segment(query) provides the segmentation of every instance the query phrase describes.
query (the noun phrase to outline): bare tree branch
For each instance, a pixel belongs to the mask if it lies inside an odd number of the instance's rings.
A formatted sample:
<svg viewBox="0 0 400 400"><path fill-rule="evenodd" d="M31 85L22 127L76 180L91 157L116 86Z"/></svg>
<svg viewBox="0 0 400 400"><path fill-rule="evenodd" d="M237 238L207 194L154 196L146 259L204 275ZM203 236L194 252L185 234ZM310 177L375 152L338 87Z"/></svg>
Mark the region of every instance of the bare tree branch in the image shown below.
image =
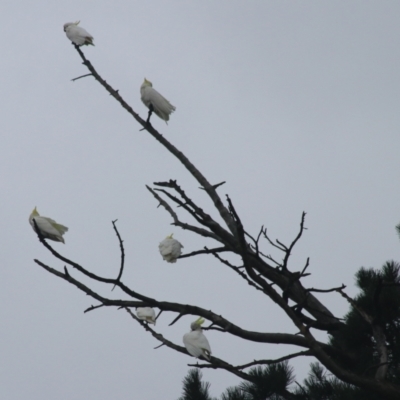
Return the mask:
<svg viewBox="0 0 400 400"><path fill-rule="evenodd" d="M226 265L240 275L248 284L252 286L256 289L262 291L264 294L265 292L262 287L261 287L248 278L248 276L239 269L240 268L233 265L226 260L222 259L216 252L215 254L213 254L220 262Z"/></svg>
<svg viewBox="0 0 400 400"><path fill-rule="evenodd" d="M174 225L178 226L185 230L189 230L202 236L211 238L223 243L223 242L218 236L213 233L201 228L181 222L176 214L168 203L164 200L152 189L146 185L146 187L160 203L172 217L174 221Z"/></svg>
<svg viewBox="0 0 400 400"><path fill-rule="evenodd" d="M84 313L90 312L90 311L101 308L105 306L104 304L99 304L101 305L93 306L93 305L85 310L84 309Z"/></svg>
<svg viewBox="0 0 400 400"><path fill-rule="evenodd" d="M235 227L231 218L229 212L222 202L214 187L208 181L200 172L189 160L185 155L181 152L167 140L156 130L149 124L148 124L136 113L133 110L120 95L119 92L114 89L100 76L91 63L85 56L79 46L73 45L83 61L83 64L87 67L94 77L108 92L111 96L115 98L128 113L132 115L134 119L154 137L158 141L179 160L205 190L214 204L220 215L232 233L235 234Z"/></svg>
<svg viewBox="0 0 400 400"><path fill-rule="evenodd" d="M309 292L327 293L336 291L337 292L341 290L346 288L347 287L343 284L339 287L328 289L321 289L311 288L305 289Z"/></svg>
<svg viewBox="0 0 400 400"><path fill-rule="evenodd" d="M300 274L301 277L304 277L310 275L312 274L305 274L305 272L309 265L310 258L308 256L306 262L306 263L303 269Z"/></svg>
<svg viewBox="0 0 400 400"><path fill-rule="evenodd" d="M257 239L254 238L247 232L246 231L244 232L246 236L248 236L253 242L255 244L251 246L254 248L256 256L259 256L260 252L259 249L259 245L258 245L261 235L263 231L264 227L262 226L258 234Z"/></svg>
<svg viewBox="0 0 400 400"><path fill-rule="evenodd" d="M158 333L149 326L149 324L138 318L129 308L125 307L124 309L129 313L131 317L143 327L146 331L150 332L152 336L165 345L177 351L187 355L190 355L184 347L180 346L177 345L170 341L166 339L159 333Z"/></svg>
<svg viewBox="0 0 400 400"><path fill-rule="evenodd" d="M72 82L73 80L73 82L80 79L85 78L83 77L93 76L93 74L91 73L83 75L82 75L78 77L71 79Z"/></svg>
<svg viewBox="0 0 400 400"><path fill-rule="evenodd" d="M243 365L237 366L234 368L241 369L245 369L251 367L255 365L267 365L279 363L287 360L295 358L301 356L311 356L313 355L311 351L307 350L308 351L303 351L295 353L290 354L279 358L278 359L264 360L253 360L255 361Z"/></svg>
<svg viewBox="0 0 400 400"><path fill-rule="evenodd" d="M227 243L232 243L233 239L232 234L227 231L223 228L206 213L191 200L176 182L175 180L171 180L167 182L154 182L154 185L162 187L166 187L170 188L174 190L179 194L183 201L179 200L179 199L172 195L167 191L163 189L153 189L163 193L173 201L177 203L181 207L185 209L196 221L203 225L207 227L216 235L222 239Z"/></svg>
<svg viewBox="0 0 400 400"><path fill-rule="evenodd" d="M373 318L360 307L357 304L353 299L344 292L342 288L335 290L340 293L352 306L368 324L372 325L373 321Z"/></svg>
<svg viewBox="0 0 400 400"><path fill-rule="evenodd" d="M238 232L239 240L242 251L241 252L246 270L250 277L267 291L269 297L281 307L298 328L308 343L310 349L318 360L329 370L340 379L348 383L367 388L376 392L386 393L389 397L394 399L400 395L400 389L394 385L389 385L387 381L383 386L382 382L377 380L371 381L348 371L339 366L323 349L310 332L308 328L303 324L296 314L275 291L272 287L267 285L264 280L259 280L257 276L249 265L247 258L246 246L243 227L239 217L236 212L230 199L227 197L230 212L236 224L236 228Z"/></svg>
<svg viewBox="0 0 400 400"><path fill-rule="evenodd" d="M327 290L303 287L301 279L307 276L305 272L309 265L309 258L302 271L293 273L288 270L288 264L295 245L300 239L304 230L305 215L303 211L298 234L288 247L277 239L273 242L268 236L266 228L262 227L256 239L246 232L229 196L226 207L215 190L220 184L212 185L189 160L186 156L161 135L148 121L153 109L149 109L148 120L144 121L125 101L97 72L89 60L87 60L79 46L74 46L90 74L103 86L140 125L182 163L207 193L217 211L224 222L224 228L191 199L174 180L154 184L174 190L179 196L172 195L168 190L147 188L171 216L175 225L205 237L211 238L223 244L223 247L190 253L184 257L200 254L212 254L222 263L232 269L256 289L262 291L283 310L299 331L299 334L266 333L247 331L211 311L192 305L161 301L148 297L131 289L121 282L124 267L125 255L121 237L113 223L121 248L121 266L117 279L104 278L93 273L55 251L38 232L39 240L55 257L93 280L118 287L133 300L122 300L105 298L71 276L65 265L64 272L57 271L38 260L34 261L47 271L73 285L101 304L89 307L85 312L107 306L125 309L143 328L164 345L187 355L186 349L171 342L135 316L129 308L146 306L159 308L159 314L164 311L174 312L179 315L170 323L175 324L183 315L196 315L207 319L212 323L205 329L225 332L253 342L290 344L307 349L275 360L255 360L251 363L236 367L213 356L210 364L196 364L197 368L215 368L224 369L244 379L250 380L254 379L240 370L251 366L279 362L299 356L313 356L338 378L353 385L382 394L385 398L400 399L400 388L391 383L382 381L386 373L388 360L384 332L377 318L368 314L343 292L344 286ZM374 338L377 344L380 362L374 380L350 372L349 366L353 361L352 356L337 348L317 341L311 332L311 327L327 331L333 336L343 325L311 292L327 293L332 291L337 291L342 294L372 327ZM283 262L278 264L271 256L266 256L260 252L259 242L262 235L271 245L284 253ZM195 219L201 227L181 222L168 201L175 203ZM221 258L219 252L228 251L241 257L244 270ZM378 301L382 284L378 287L374 297L375 307L379 307ZM246 235L253 241L252 245L246 242ZM303 314L303 310L311 314L312 318ZM289 298L294 304L289 307ZM271 266L264 258L273 262Z"/></svg>
<svg viewBox="0 0 400 400"><path fill-rule="evenodd" d="M202 254L213 254L224 252L230 252L230 250L229 249L225 247L221 247L210 249L209 249L206 247L205 246L203 250L193 251L194 252L184 254L179 257L180 259L185 258L186 258Z"/></svg>
<svg viewBox="0 0 400 400"><path fill-rule="evenodd" d="M301 220L300 227L298 234L291 244L290 244L289 248L287 248L284 246L286 250L285 253L286 253L283 262L283 267L284 269L288 269L288 261L292 251L294 247L298 241L300 239L305 228L304 227L305 218L306 214L304 211L302 214Z"/></svg>
<svg viewBox="0 0 400 400"><path fill-rule="evenodd" d="M309 347L307 341L302 337L297 335L282 333L271 333L257 332L245 330L234 324L232 322L213 312L200 307L184 304L160 301L147 297L133 291L130 292L141 301L108 299L95 292L74 278L68 273L63 273L48 266L35 258L35 263L54 275L65 280L93 298L97 300L105 306L125 307L129 308L136 307L143 307L147 306L159 308L160 310L167 311L176 312L183 315L189 315L200 316L210 321L224 329L228 333L246 340L262 343L289 344L307 348ZM327 353L333 356L338 355L347 359L347 355L328 345L320 343ZM123 285L119 281L117 286Z"/></svg>
<svg viewBox="0 0 400 400"><path fill-rule="evenodd" d="M187 315L185 314L179 313L179 315L167 326L171 326L177 322L182 316Z"/></svg>
<svg viewBox="0 0 400 400"><path fill-rule="evenodd" d="M222 369L223 369L230 372L239 377L248 381L255 382L255 378L239 370L232 365L222 360L215 357L212 357L212 362L209 364L198 364L200 363L192 364L188 364L189 367L203 368Z"/></svg>
<svg viewBox="0 0 400 400"><path fill-rule="evenodd" d="M212 185L213 188L216 189L220 186L221 186L226 183L226 181L222 181L224 182L221 182L217 184ZM199 189L204 190L206 190L202 187L199 187Z"/></svg>
<svg viewBox="0 0 400 400"><path fill-rule="evenodd" d="M204 217L189 204L186 201L184 202L174 196L164 189L162 189L156 188L155 191L162 193L167 196L170 200L174 201L178 206L183 208L198 222L202 224L207 226L207 224L205 221Z"/></svg>
<svg viewBox="0 0 400 400"><path fill-rule="evenodd" d="M124 100L117 91L112 88L98 73L79 47L74 46L82 59L84 64L93 75L93 76L108 92L112 96L157 140L169 151L180 160L185 167L207 192L217 210L232 234L230 235L220 227L220 232L224 233L224 236L214 235L209 231L187 224L181 223L177 217L172 211L171 207L167 207L167 202L160 202L161 197L155 197L173 217L174 224L183 228L189 230L206 237L211 237L227 246L233 252L238 253L237 233L236 229L237 225L228 209L224 206L215 189L188 159L184 154L183 154L150 125L145 122ZM322 324L326 324L326 329L333 331L341 326L337 321L325 306L317 299L308 293L307 302L304 306L315 318L320 319ZM270 280L283 289L288 287L288 278L283 275L279 276L274 268L259 260L253 259L252 251L250 247L248 248L249 256L248 260L251 260L252 267L256 269L261 276ZM288 293L289 298L296 302L302 302L307 294L299 282L290 286ZM286 248L273 244L277 248L283 251ZM153 190L152 194L155 195Z"/></svg>
<svg viewBox="0 0 400 400"><path fill-rule="evenodd" d="M168 340L162 335L154 330L147 324L143 321L137 318L128 307L124 309L131 315L131 317L135 320L147 331L151 333L152 336L162 343L162 344L179 352L191 356L184 347L176 345L176 344ZM224 361L212 356L211 359L210 364L206 364L215 369L228 369L228 370L241 378L248 380L253 380L250 376L238 370L233 369L231 370L232 366Z"/></svg>
<svg viewBox="0 0 400 400"><path fill-rule="evenodd" d="M284 252L286 248L279 246L271 240L267 234L267 229L265 228L263 232L263 237L274 247Z"/></svg>
<svg viewBox="0 0 400 400"><path fill-rule="evenodd" d="M116 224L117 220L113 220L115 221L112 221L113 227L117 236L120 245L121 257L121 264L119 274L116 280L118 282L119 282L122 276L124 267L125 255L123 243L123 241L116 227ZM112 290L114 290L116 285L115 284Z"/></svg>

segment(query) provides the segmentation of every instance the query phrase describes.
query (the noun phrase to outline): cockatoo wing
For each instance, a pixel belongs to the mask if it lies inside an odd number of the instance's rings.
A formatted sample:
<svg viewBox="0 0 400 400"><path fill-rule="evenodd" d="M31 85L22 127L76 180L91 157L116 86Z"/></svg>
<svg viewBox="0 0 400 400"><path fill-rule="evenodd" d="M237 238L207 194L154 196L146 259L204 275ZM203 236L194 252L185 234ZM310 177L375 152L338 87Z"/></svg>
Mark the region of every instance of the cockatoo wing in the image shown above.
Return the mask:
<svg viewBox="0 0 400 400"><path fill-rule="evenodd" d="M141 88L141 98L143 102L148 108L152 105L154 110L155 114L165 121L168 121L171 113L177 108L174 106L157 91L150 86L146 86Z"/></svg>
<svg viewBox="0 0 400 400"><path fill-rule="evenodd" d="M210 361L211 349L209 343L207 339L204 334L200 331L192 331L187 333L183 336L183 342L188 352L193 356L197 358L201 356Z"/></svg>
<svg viewBox="0 0 400 400"><path fill-rule="evenodd" d="M79 46L86 45L94 45L93 43L93 39L94 39L85 29L74 24L70 24L66 29L66 34L69 39L74 43Z"/></svg>
<svg viewBox="0 0 400 400"><path fill-rule="evenodd" d="M52 240L57 241L64 243L65 242L62 236L64 233L68 231L68 228L63 225L57 223L57 222L50 218L40 216L36 216L30 219L30 223L35 231L35 226L32 219L34 219L38 228L44 237Z"/></svg>
<svg viewBox="0 0 400 400"><path fill-rule="evenodd" d="M149 307L138 307L136 311L137 311L137 317L142 320L144 320L155 325L156 321L155 316L155 312L153 308Z"/></svg>

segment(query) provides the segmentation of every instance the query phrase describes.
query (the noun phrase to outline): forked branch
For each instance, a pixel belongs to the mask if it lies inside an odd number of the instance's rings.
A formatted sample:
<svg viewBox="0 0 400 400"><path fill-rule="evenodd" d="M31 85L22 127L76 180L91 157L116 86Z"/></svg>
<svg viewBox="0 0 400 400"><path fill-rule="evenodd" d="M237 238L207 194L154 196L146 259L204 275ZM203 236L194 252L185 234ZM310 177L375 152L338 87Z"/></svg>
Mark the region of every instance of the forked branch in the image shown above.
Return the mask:
<svg viewBox="0 0 400 400"><path fill-rule="evenodd" d="M185 167L205 190L214 204L220 215L233 235L235 227L227 209L223 204L216 190L200 172L189 160L186 156L161 135L158 131L154 129L152 125L146 123L146 121L142 119L122 97L117 90L114 89L104 80L86 57L79 46L73 45L83 61L83 63L89 70L93 76L107 91L113 98L117 100L126 111L146 130L181 162Z"/></svg>

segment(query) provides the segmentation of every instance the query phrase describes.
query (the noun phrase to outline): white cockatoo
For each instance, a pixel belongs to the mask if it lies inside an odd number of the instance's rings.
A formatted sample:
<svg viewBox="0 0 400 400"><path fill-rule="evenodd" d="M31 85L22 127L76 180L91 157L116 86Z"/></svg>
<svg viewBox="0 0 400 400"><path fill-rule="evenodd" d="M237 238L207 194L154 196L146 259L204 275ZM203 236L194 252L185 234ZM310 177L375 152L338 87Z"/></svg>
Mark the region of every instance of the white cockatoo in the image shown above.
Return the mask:
<svg viewBox="0 0 400 400"><path fill-rule="evenodd" d="M191 325L191 332L186 333L183 337L183 342L188 352L193 356L197 358L203 357L205 359L209 361L211 360L211 349L209 343L207 339L203 333L201 327L205 320L201 317L194 321Z"/></svg>
<svg viewBox="0 0 400 400"><path fill-rule="evenodd" d="M150 119L152 111L154 111L156 115L167 123L169 119L170 114L177 108L174 106L157 91L152 87L152 83L145 78L143 83L140 89L142 102L149 108L149 112L147 122L148 124Z"/></svg>
<svg viewBox="0 0 400 400"><path fill-rule="evenodd" d="M175 239L173 239L173 234L172 234L168 236L159 244L159 249L160 253L165 261L172 263L176 263L177 258L181 255L182 251L181 250L184 246L178 241Z"/></svg>
<svg viewBox="0 0 400 400"><path fill-rule="evenodd" d="M35 220L37 226L40 232L44 238L60 242L65 243L63 236L68 230L66 226L59 224L51 218L40 216L36 208L36 206L29 217L29 222L36 233L36 229L33 220Z"/></svg>
<svg viewBox="0 0 400 400"><path fill-rule="evenodd" d="M92 45L94 46L93 42L94 38L83 28L77 25L81 22L79 21L73 22L75 23L69 22L64 24L64 30L67 36L71 41L72 42L78 46L87 45Z"/></svg>
<svg viewBox="0 0 400 400"><path fill-rule="evenodd" d="M138 307L136 310L137 317L142 320L144 320L148 322L150 324L156 324L155 313L154 309L150 307Z"/></svg>

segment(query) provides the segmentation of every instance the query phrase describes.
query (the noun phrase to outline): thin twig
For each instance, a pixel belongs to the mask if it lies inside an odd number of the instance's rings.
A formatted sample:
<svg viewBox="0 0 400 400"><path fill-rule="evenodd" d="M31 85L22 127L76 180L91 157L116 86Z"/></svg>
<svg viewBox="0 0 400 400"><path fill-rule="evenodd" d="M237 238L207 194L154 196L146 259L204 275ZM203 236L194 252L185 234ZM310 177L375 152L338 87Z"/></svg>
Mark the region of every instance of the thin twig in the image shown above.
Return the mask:
<svg viewBox="0 0 400 400"><path fill-rule="evenodd" d="M160 192L164 194L171 200L178 204L178 206L183 208L184 209L191 215L192 215L195 220L201 224L206 225L207 227L207 225L203 216L199 215L197 211L190 208L191 205L186 202L181 201L181 200L174 196L164 189L162 189L156 188L155 191Z"/></svg>
<svg viewBox="0 0 400 400"><path fill-rule="evenodd" d="M226 260L221 257L216 253L212 254L222 263L226 265L240 275L248 284L252 286L256 289L265 293L265 292L262 287L258 286L256 283L249 279L247 275L239 269L240 267L235 266L230 263Z"/></svg>
<svg viewBox="0 0 400 400"><path fill-rule="evenodd" d="M247 236L253 241L254 245L255 246L251 246L255 249L256 255L258 258L260 253L259 251L259 247L258 245L260 238L260 237L263 231L263 226L262 226L258 234L257 239L254 238L248 233L246 231L244 232L246 236Z"/></svg>
<svg viewBox="0 0 400 400"><path fill-rule="evenodd" d="M152 189L146 185L146 187L165 209L171 216L174 220L173 225L181 227L182 229L191 231L196 233L202 236L211 238L223 243L223 242L218 236L211 232L205 229L184 223L180 221L177 215L169 204L163 199Z"/></svg>
<svg viewBox="0 0 400 400"><path fill-rule="evenodd" d="M184 254L179 257L180 259L185 258L186 258L202 254L212 254L224 252L229 252L230 250L225 247L221 247L210 249L209 249L206 247L205 246L203 250L193 251L194 252Z"/></svg>
<svg viewBox="0 0 400 400"><path fill-rule="evenodd" d="M181 346L179 346L168 340L161 334L152 329L148 324L138 318L129 308L125 308L126 311L130 314L132 318L138 322L147 332L150 332L153 337L159 341L164 345L184 354L189 355L189 354L185 348Z"/></svg>
<svg viewBox="0 0 400 400"><path fill-rule="evenodd" d="M192 215L195 220L201 224L209 228L214 234L228 242L232 240L231 234L224 229L215 221L201 208L195 204L191 198L187 196L184 190L177 184L176 180L170 180L167 182L154 182L153 184L157 186L170 188L176 191L183 200L183 201L174 196L164 189L153 189L156 191L162 192L173 201L177 203L181 207L185 209L188 213Z"/></svg>
<svg viewBox="0 0 400 400"><path fill-rule="evenodd" d="M284 252L286 253L283 262L283 268L287 270L288 268L288 261L291 254L291 252L298 241L301 237L305 228L304 229L304 225L306 213L303 211L301 219L300 228L298 233L296 237L288 248L287 249L284 245L286 251ZM278 242L281 246L282 244Z"/></svg>
<svg viewBox="0 0 400 400"><path fill-rule="evenodd" d="M284 252L285 250L286 249L282 247L280 246L279 246L271 240L267 234L267 230L265 227L265 230L263 232L263 237L274 247Z"/></svg>
<svg viewBox="0 0 400 400"><path fill-rule="evenodd" d="M174 324L184 315L186 315L181 313L167 326L172 326Z"/></svg>
<svg viewBox="0 0 400 400"><path fill-rule="evenodd" d="M240 369L245 369L255 365L267 365L274 364L278 363L301 356L311 356L313 355L312 351L308 350L304 351L303 351L290 354L277 359L258 360L254 360L254 361L247 364L236 366L235 367L235 368Z"/></svg>
<svg viewBox="0 0 400 400"><path fill-rule="evenodd" d="M220 186L221 186L226 183L226 181L222 181L224 182L221 182L217 184L212 185L213 188L216 189ZM199 189L206 190L202 187L199 187Z"/></svg>
<svg viewBox="0 0 400 400"><path fill-rule="evenodd" d="M223 369L228 371L245 380L250 381L255 383L256 381L255 377L237 369L232 365L222 360L212 356L211 363L207 364L199 364L198 362L195 364L188 364L189 367L193 367L203 369L201 368Z"/></svg>
<svg viewBox="0 0 400 400"><path fill-rule="evenodd" d="M92 73L88 73L90 74L86 74L72 79L70 80L73 81L73 82L82 78L90 76L94 76L93 75Z"/></svg>
<svg viewBox="0 0 400 400"><path fill-rule="evenodd" d="M124 267L125 255L123 243L123 241L116 226L116 224L117 220L113 220L115 221L112 221L113 227L117 236L120 245L121 257L121 262L119 274L116 280L118 282L119 282L122 276ZM114 290L116 286L116 283L112 289L113 290Z"/></svg>
<svg viewBox="0 0 400 400"><path fill-rule="evenodd" d="M226 330L218 327L212 326L214 324L211 324L211 325L207 327L203 327L202 329L207 331L209 330L213 330L221 332L224 332L225 334Z"/></svg>
<svg viewBox="0 0 400 400"><path fill-rule="evenodd" d="M309 275L311 274L305 274L305 272L309 265L310 258L308 256L306 262L306 263L303 269L300 274L301 277L304 277Z"/></svg>
<svg viewBox="0 0 400 400"><path fill-rule="evenodd" d="M160 310L155 318L156 322L157 320L161 314L162 314L163 310Z"/></svg>
<svg viewBox="0 0 400 400"><path fill-rule="evenodd" d="M285 245L277 239L275 239L276 243L277 243L282 247L285 252L289 251L288 250L287 246Z"/></svg>
<svg viewBox="0 0 400 400"><path fill-rule="evenodd" d="M90 311L106 306L103 304L99 304L101 305L93 306L93 305L85 310L84 309L84 313L90 312Z"/></svg>

